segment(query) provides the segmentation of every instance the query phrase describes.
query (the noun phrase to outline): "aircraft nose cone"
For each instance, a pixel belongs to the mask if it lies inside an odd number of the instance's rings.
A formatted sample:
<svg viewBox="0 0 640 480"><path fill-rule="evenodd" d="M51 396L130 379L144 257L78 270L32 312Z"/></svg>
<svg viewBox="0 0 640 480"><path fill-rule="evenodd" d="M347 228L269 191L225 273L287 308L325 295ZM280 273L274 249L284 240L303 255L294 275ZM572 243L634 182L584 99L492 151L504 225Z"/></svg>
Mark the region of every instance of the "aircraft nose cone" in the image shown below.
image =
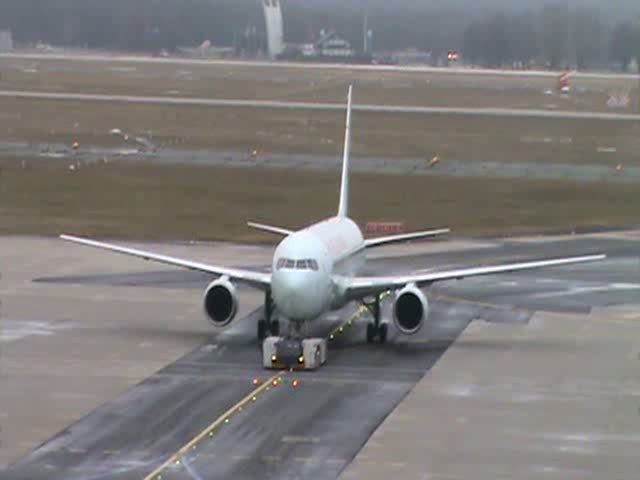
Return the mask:
<svg viewBox="0 0 640 480"><path fill-rule="evenodd" d="M303 320L315 318L322 312L324 301L322 292L314 278L313 273L307 272L280 272L274 276L272 284L272 295L275 303L280 312L288 318L296 320Z"/></svg>

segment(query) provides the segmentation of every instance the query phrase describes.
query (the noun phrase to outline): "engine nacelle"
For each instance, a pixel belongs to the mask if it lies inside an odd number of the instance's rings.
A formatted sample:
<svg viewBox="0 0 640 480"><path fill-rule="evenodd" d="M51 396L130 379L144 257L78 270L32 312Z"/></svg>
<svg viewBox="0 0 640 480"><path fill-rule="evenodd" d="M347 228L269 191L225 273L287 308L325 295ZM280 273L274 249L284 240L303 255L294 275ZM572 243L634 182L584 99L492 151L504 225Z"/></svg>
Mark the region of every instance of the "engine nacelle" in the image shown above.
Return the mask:
<svg viewBox="0 0 640 480"><path fill-rule="evenodd" d="M205 313L212 324L217 327L223 327L228 325L234 318L237 312L238 304L236 289L226 276L216 280L209 285L205 291L203 300Z"/></svg>
<svg viewBox="0 0 640 480"><path fill-rule="evenodd" d="M393 308L393 312L394 322L399 331L404 334L411 335L417 333L421 328L428 316L429 312L429 306L427 298L421 290L414 284L409 284L397 293Z"/></svg>

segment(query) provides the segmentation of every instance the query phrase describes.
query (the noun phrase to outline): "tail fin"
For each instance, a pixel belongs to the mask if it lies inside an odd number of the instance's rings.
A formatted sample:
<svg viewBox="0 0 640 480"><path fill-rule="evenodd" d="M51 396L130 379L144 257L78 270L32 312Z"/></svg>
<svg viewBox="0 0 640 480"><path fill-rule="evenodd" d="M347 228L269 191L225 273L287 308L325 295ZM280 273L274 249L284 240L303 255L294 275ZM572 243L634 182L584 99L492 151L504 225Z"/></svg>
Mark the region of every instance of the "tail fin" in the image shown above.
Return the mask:
<svg viewBox="0 0 640 480"><path fill-rule="evenodd" d="M350 130L352 103L352 85L350 84L348 93L345 134L344 143L342 171L338 216L342 217L346 217L348 213L349 181L350 153L351 134Z"/></svg>

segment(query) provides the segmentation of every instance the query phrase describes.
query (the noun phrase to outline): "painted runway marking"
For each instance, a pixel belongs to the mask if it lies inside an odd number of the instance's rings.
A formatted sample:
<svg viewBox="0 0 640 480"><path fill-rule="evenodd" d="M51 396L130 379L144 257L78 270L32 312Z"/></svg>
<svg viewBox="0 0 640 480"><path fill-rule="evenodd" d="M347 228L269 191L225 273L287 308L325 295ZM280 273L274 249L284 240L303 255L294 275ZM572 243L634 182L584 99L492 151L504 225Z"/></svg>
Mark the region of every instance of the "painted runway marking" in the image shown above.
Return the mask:
<svg viewBox="0 0 640 480"><path fill-rule="evenodd" d="M159 96L100 94L7 90L0 90L0 97L23 99L56 100L61 100L134 104L189 105L212 107L243 107L294 110L298 109L324 111L340 111L344 109L344 104L330 103L238 99ZM592 119L636 122L640 119L640 115L633 113L617 113L590 111L548 110L541 109L477 107L448 107L373 104L360 104L353 107L353 111L364 112L464 115L469 116L580 119Z"/></svg>

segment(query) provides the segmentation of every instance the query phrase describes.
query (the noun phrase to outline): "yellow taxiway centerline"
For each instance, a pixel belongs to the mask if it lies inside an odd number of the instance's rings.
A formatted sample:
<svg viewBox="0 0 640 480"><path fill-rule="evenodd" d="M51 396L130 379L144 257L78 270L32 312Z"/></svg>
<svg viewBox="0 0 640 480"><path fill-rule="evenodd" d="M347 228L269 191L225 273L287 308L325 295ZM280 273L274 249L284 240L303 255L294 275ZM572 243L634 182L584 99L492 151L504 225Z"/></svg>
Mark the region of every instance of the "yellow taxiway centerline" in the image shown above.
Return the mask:
<svg viewBox="0 0 640 480"><path fill-rule="evenodd" d="M349 316L347 320L338 325L335 329L331 331L328 337L330 341L335 339L336 336L344 332L345 328L351 326L352 322L359 317L365 312L367 311L367 306L361 305ZM389 291L385 291L379 295L380 303L387 296L392 293Z"/></svg>
<svg viewBox="0 0 640 480"><path fill-rule="evenodd" d="M273 381L277 379L286 372L282 371L274 375L260 385L260 386L253 390L216 419L197 435L172 455L162 464L142 479L145 480L158 480L161 476L161 472L171 464L179 463L179 458L233 414L247 403L253 400L261 392L271 386Z"/></svg>
<svg viewBox="0 0 640 480"><path fill-rule="evenodd" d="M209 425L196 436L172 455L162 464L142 479L145 480L160 480L162 471L170 465L179 462L179 458L222 423L229 417L243 406L254 398L258 394L269 387L275 379L287 372L283 370L271 377L258 387L230 408ZM332 339L354 320L362 314L368 308L361 306L344 322L338 327L331 332L329 338ZM380 300L384 299L391 292L385 292L380 295Z"/></svg>

